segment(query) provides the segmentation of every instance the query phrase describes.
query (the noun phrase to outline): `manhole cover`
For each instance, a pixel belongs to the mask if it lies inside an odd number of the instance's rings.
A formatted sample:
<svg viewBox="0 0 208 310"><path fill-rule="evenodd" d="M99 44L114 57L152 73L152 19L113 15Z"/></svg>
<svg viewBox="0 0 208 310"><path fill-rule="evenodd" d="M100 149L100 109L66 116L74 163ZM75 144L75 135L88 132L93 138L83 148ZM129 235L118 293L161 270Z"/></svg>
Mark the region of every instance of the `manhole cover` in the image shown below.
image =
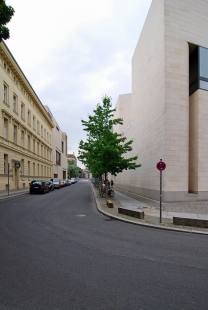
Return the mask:
<svg viewBox="0 0 208 310"><path fill-rule="evenodd" d="M75 216L79 217L85 217L87 215L83 214L80 214Z"/></svg>

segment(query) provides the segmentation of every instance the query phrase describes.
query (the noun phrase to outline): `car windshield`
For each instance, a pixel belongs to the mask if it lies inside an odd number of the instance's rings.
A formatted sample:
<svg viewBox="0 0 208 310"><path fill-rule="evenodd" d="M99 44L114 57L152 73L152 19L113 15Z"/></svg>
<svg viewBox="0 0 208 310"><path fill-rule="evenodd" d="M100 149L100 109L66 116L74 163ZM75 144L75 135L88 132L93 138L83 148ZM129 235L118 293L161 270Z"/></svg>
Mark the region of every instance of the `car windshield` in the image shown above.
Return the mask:
<svg viewBox="0 0 208 310"><path fill-rule="evenodd" d="M34 181L36 182L31 183L34 185L42 185L42 182Z"/></svg>

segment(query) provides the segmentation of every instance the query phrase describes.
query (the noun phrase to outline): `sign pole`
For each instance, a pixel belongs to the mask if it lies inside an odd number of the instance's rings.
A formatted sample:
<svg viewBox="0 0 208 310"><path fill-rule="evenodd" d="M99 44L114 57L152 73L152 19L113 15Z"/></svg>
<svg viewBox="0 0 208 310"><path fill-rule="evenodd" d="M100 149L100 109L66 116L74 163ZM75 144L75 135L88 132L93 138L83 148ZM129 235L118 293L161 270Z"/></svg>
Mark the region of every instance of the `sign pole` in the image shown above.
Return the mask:
<svg viewBox="0 0 208 310"><path fill-rule="evenodd" d="M9 166L9 162L8 165L8 197L9 195L9 169L10 171Z"/></svg>
<svg viewBox="0 0 208 310"><path fill-rule="evenodd" d="M156 164L156 168L160 171L160 223L162 223L162 171L165 170L166 166L165 162L162 161L162 159L159 160L161 161Z"/></svg>
<svg viewBox="0 0 208 310"><path fill-rule="evenodd" d="M162 170L160 170L160 223L162 223ZM162 162L162 159L160 159L160 162Z"/></svg>

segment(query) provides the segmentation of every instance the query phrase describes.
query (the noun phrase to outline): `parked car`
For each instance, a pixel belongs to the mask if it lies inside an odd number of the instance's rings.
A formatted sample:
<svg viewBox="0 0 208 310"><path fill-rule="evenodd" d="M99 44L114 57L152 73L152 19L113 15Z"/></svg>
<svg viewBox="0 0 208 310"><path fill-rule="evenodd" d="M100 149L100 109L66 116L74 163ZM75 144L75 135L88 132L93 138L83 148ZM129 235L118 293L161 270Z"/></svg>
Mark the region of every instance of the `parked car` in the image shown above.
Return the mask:
<svg viewBox="0 0 208 310"><path fill-rule="evenodd" d="M54 185L52 181L47 181L48 185L49 185L49 189L50 191L54 191Z"/></svg>
<svg viewBox="0 0 208 310"><path fill-rule="evenodd" d="M61 187L65 187L66 185L66 184L65 180L61 180Z"/></svg>
<svg viewBox="0 0 208 310"><path fill-rule="evenodd" d="M49 180L52 181L55 189L57 188L60 189L61 187L61 180L58 178L54 178Z"/></svg>
<svg viewBox="0 0 208 310"><path fill-rule="evenodd" d="M35 181L35 180L31 182L30 185L30 194L35 193L41 193L46 194L44 193L49 192L50 188L49 190L49 183L44 181Z"/></svg>
<svg viewBox="0 0 208 310"><path fill-rule="evenodd" d="M71 184L71 180L67 179L66 180L66 186L72 185Z"/></svg>
<svg viewBox="0 0 208 310"><path fill-rule="evenodd" d="M71 183L73 184L77 183L76 182L75 178L71 178Z"/></svg>

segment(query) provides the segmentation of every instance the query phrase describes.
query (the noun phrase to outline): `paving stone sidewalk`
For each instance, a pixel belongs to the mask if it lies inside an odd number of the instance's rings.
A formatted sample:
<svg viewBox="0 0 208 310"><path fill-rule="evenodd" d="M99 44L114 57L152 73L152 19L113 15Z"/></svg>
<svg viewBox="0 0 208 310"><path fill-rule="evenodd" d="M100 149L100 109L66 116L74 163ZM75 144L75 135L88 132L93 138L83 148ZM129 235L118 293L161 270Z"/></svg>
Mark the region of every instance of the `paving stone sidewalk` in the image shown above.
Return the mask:
<svg viewBox="0 0 208 310"><path fill-rule="evenodd" d="M208 234L208 229L206 228L192 227L176 225L173 225L173 221L172 218L162 217L162 223L160 223L159 212L160 206L159 202L137 195L114 188L115 192L115 197L109 197L114 204L114 208L108 208L106 202L106 198L101 198L97 189L96 190L92 185L97 205L99 211L107 215L124 221L147 226L151 226L157 228L175 230L181 230L185 232L199 233ZM208 215L208 201L201 202L187 202L167 203L163 203L162 205L163 209L161 213L174 212L181 214L187 213L187 215L194 214ZM144 205L145 218L141 219L133 218L129 216L118 213L118 207L123 207L130 197L132 203L136 205L138 201L138 206ZM154 217L154 213L158 215Z"/></svg>

